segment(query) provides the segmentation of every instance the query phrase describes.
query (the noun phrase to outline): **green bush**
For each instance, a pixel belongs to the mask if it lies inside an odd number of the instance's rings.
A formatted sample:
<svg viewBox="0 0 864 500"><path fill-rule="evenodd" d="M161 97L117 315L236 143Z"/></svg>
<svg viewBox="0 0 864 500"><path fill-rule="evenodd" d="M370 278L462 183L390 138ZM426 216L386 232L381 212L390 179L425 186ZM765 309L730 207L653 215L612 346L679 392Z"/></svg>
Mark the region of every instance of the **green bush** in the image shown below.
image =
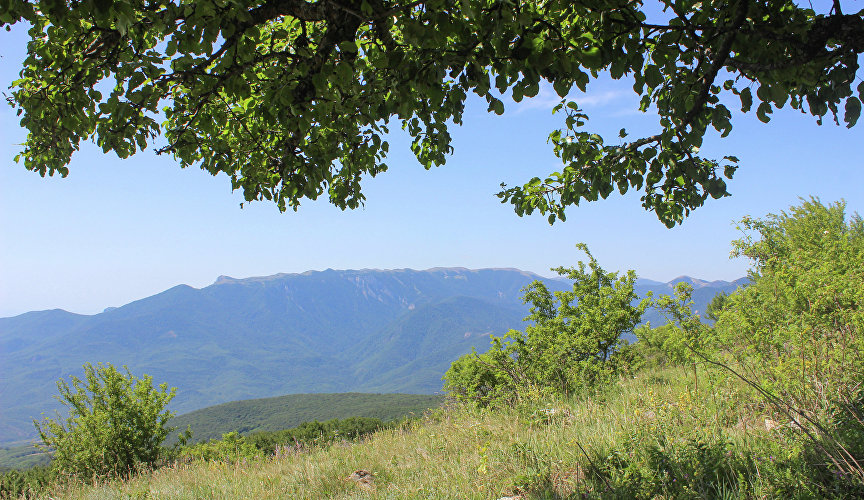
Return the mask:
<svg viewBox="0 0 864 500"><path fill-rule="evenodd" d="M208 441L180 448L178 458L185 461L195 460L216 461L230 463L235 463L245 459L252 459L260 456L261 454L257 448L236 432L230 432L223 435L221 439Z"/></svg>
<svg viewBox="0 0 864 500"><path fill-rule="evenodd" d="M573 281L573 290L551 293L541 281L535 281L524 289L523 302L532 304L526 321L534 322L523 331L512 330L503 337L492 337L491 349L483 355L471 353L455 361L444 377L446 390L455 398L484 405L500 399L509 399L527 389L564 395L569 395L599 386L623 367L621 348L625 345L621 336L634 330L650 300L646 299L634 305L638 298L634 291L635 273L631 270L624 276L604 271L582 243L578 247L588 255L589 263L579 262L577 268L556 268L552 270Z"/></svg>
<svg viewBox="0 0 864 500"><path fill-rule="evenodd" d="M177 457L181 460L196 460L217 461L229 463L237 462L242 460L274 455L279 447L296 447L324 445L343 440L352 441L366 436L386 427L391 427L395 423L385 424L381 419L362 417L351 417L344 419L333 419L322 422L317 421L305 422L296 427L277 431L262 431L243 436L236 432L225 433L222 438L186 446L180 446Z"/></svg>
<svg viewBox="0 0 864 500"><path fill-rule="evenodd" d="M64 419L58 414L56 419L46 418L41 422L34 421L44 446L53 452L52 468L65 475L84 478L129 475L144 469L152 468L166 454L161 445L170 430L165 423L174 415L163 408L175 395L176 388L169 389L165 383L155 389L150 376L135 377L127 370L124 375L112 365L99 363L96 367L87 362L84 366L85 378L71 377L71 385L61 379L57 383L60 395L56 398L69 409L69 416Z"/></svg>
<svg viewBox="0 0 864 500"><path fill-rule="evenodd" d="M56 475L50 466L37 466L24 470L12 470L0 473L0 498L5 499L17 499L23 495L36 496L53 481Z"/></svg>
<svg viewBox="0 0 864 500"><path fill-rule="evenodd" d="M826 405L864 381L864 276L864 223L857 214L847 221L843 202L827 206L814 199L779 215L770 215L764 220L746 218L741 223L746 236L734 243L735 254L752 259L751 284L728 297L718 318L717 330L738 360L753 368L763 386L802 407L826 410Z"/></svg>
<svg viewBox="0 0 864 500"><path fill-rule="evenodd" d="M727 297L717 316L714 334L724 349L719 359L754 388L758 398L807 438L811 448L830 464L824 470L854 479L859 486L864 485L864 452L860 443L864 433L864 417L860 409L860 389L864 380L864 255L864 222L857 214L847 219L843 202L825 206L815 198L784 212L761 219L746 218L740 223L745 237L734 242L734 255L749 257L753 263L748 286Z"/></svg>

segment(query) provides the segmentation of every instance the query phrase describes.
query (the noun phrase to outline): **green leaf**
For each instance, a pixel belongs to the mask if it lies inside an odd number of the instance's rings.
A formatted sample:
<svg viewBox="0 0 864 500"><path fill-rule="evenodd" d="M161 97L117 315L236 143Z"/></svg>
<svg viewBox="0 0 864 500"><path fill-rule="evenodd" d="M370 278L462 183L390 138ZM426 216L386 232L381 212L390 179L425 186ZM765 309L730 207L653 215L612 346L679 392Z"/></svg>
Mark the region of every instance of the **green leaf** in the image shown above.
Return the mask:
<svg viewBox="0 0 864 500"><path fill-rule="evenodd" d="M136 72L130 77L128 85L128 90L126 91L131 91L139 86L146 80L146 76L140 72Z"/></svg>
<svg viewBox="0 0 864 500"><path fill-rule="evenodd" d="M757 96L761 101L766 102L771 101L772 95L771 87L766 84L762 84L757 90Z"/></svg>
<svg viewBox="0 0 864 500"><path fill-rule="evenodd" d="M524 96L523 95L523 90L522 86L517 84L513 87L512 94L512 99L516 102L518 103L522 101Z"/></svg>
<svg viewBox="0 0 864 500"><path fill-rule="evenodd" d="M596 47L591 47L591 48L584 50L581 55L581 59L583 64L586 68L593 69L598 69L603 66L602 55L600 49Z"/></svg>
<svg viewBox="0 0 864 500"><path fill-rule="evenodd" d="M862 107L861 102L857 97L852 96L846 99L844 120L847 124L847 128L853 127L857 122L860 116Z"/></svg>
<svg viewBox="0 0 864 500"><path fill-rule="evenodd" d="M778 108L782 108L785 104L789 97L789 93L785 86L781 84L778 84L771 87L771 99L775 104Z"/></svg>
<svg viewBox="0 0 864 500"><path fill-rule="evenodd" d="M554 90L555 90L559 97L564 98L566 97L572 87L572 83L569 82L563 79L559 78L554 81L553 86Z"/></svg>
<svg viewBox="0 0 864 500"><path fill-rule="evenodd" d="M745 87L740 93L741 107L741 112L747 112L751 109L753 101L751 91L749 87Z"/></svg>
<svg viewBox="0 0 864 500"><path fill-rule="evenodd" d="M663 77L658 66L654 65L649 65L645 68L644 75L645 81L648 86L652 88L656 88L663 83Z"/></svg>
<svg viewBox="0 0 864 500"><path fill-rule="evenodd" d="M766 102L762 102L757 109L757 118L764 123L768 123L770 121L770 117L768 115L772 113L772 109L770 104Z"/></svg>

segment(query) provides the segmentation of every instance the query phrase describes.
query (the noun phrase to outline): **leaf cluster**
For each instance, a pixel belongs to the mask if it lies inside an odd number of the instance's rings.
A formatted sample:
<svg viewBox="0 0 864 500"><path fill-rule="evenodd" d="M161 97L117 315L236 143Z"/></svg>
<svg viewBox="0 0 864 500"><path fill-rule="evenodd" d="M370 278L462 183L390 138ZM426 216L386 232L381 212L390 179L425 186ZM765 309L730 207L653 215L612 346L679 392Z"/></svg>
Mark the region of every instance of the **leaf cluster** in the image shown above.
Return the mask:
<svg viewBox="0 0 864 500"><path fill-rule="evenodd" d="M71 156L86 139L124 159L164 136L158 152L173 155L183 167L196 165L214 175L224 172L248 200L273 200L280 210L297 209L302 200L325 196L339 208L355 208L365 201L360 181L386 171L390 122L396 120L411 138L411 150L426 169L443 164L452 150L449 126L461 124L466 100L472 92L487 102L489 112L503 114L505 94L515 102L536 96L547 81L562 99L563 126L548 137L564 168L497 193L520 214L547 213L550 223L565 217L565 208L635 189L642 192L642 204L671 227L709 198L728 196L726 182L736 171L738 158L706 159L697 153L709 128L726 137L732 128L729 98L740 98L742 112L756 106L757 117L767 123L773 110L788 105L821 119L828 114L852 127L860 115L864 84L854 87L859 56L864 50L864 13L843 13L840 1L826 14L787 0L777 2L666 0L651 2L532 0L336 0L323 2L218 0L187 1L87 0L72 2L6 0L0 9L0 26L24 19L31 24L28 56L9 98L29 132L21 156L26 168L43 174L67 174ZM658 133L624 142L625 129L616 143L584 128L589 118L569 96L574 87L583 92L602 72L616 79L631 78L641 111L656 110L659 115ZM654 9L670 13L666 22L657 24L646 15Z"/></svg>

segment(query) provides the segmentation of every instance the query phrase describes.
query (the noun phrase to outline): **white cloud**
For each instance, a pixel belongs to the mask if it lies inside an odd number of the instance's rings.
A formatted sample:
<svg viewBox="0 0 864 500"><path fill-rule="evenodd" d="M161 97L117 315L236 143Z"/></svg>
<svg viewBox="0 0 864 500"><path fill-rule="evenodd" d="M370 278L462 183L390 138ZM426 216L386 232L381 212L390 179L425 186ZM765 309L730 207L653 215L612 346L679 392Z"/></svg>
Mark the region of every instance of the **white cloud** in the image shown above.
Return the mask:
<svg viewBox="0 0 864 500"><path fill-rule="evenodd" d="M629 92L619 89L604 90L596 92L589 91L585 93L581 93L574 87L575 93L573 90L567 97L568 99L574 101L581 107L588 107L593 108L604 107L617 102L627 99ZM524 98L522 102L512 104L508 103L508 107L512 107L515 113L521 113L538 109L550 110L562 100L555 91L553 87L550 83L543 81L540 86L540 90L537 96L530 98Z"/></svg>
<svg viewBox="0 0 864 500"><path fill-rule="evenodd" d="M627 97L629 93L622 90L609 90L595 93L588 92L581 97L573 98L580 106L595 107L602 107L612 103L621 101Z"/></svg>

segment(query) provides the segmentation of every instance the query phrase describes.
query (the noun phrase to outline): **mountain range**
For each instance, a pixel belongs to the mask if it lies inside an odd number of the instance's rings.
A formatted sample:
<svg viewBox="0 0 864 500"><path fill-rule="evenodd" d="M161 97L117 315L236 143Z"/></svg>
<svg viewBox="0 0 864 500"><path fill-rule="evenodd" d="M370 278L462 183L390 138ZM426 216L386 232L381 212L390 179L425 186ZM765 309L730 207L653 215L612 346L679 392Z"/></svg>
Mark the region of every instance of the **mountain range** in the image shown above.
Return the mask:
<svg viewBox="0 0 864 500"><path fill-rule="evenodd" d="M21 442L34 438L33 420L60 407L53 399L58 378L81 374L83 362L106 362L127 366L134 375L148 374L179 389L170 409L178 413L236 400L299 393L359 392L435 393L441 389L441 377L453 360L474 348L482 352L488 347L488 336L521 327L528 308L521 302L521 288L538 278L554 290L569 289L569 283L514 269L437 268L426 270L331 270L240 279L221 276L212 285L199 289L184 285L92 316L58 310L38 311L0 320L0 444ZM672 285L683 279L693 284L696 307L701 310L718 291L730 292L747 280L707 282L682 277L667 283L639 279L637 292L671 293ZM644 318L658 325L656 311Z"/></svg>

